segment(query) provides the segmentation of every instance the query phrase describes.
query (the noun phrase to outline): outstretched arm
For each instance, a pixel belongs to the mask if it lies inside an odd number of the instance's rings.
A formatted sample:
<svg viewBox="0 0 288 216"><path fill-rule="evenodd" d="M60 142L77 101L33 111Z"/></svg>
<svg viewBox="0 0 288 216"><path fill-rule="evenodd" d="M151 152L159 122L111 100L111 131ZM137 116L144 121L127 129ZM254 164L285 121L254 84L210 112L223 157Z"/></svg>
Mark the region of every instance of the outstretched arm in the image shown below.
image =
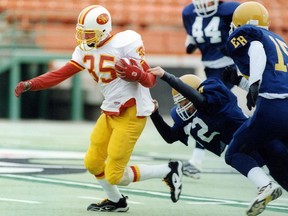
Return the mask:
<svg viewBox="0 0 288 216"><path fill-rule="evenodd" d="M161 67L158 66L154 68L151 68L147 71L159 77L164 81L168 83L170 86L176 90L181 94L187 99L192 102L197 109L200 108L206 108L208 105L205 97L200 93L192 87L183 82L178 78L171 74L163 70Z"/></svg>
<svg viewBox="0 0 288 216"><path fill-rule="evenodd" d="M26 81L23 81L19 82L15 88L15 92L14 93L16 97L19 97L23 92L30 91L36 91L46 89L54 86L84 69L84 68L71 60L71 61L62 67L54 71L51 71L34 78Z"/></svg>

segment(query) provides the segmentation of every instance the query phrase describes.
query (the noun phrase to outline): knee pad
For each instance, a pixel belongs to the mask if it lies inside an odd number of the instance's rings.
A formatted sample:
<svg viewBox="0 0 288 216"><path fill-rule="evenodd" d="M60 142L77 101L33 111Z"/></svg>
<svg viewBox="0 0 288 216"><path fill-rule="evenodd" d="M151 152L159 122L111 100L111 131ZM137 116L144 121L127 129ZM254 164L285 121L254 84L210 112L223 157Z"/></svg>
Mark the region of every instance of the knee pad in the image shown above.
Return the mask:
<svg viewBox="0 0 288 216"><path fill-rule="evenodd" d="M97 160L93 160L89 157L86 155L84 160L84 164L85 168L89 171L88 172L94 175L97 175L103 172L104 172L105 163L104 165L104 163L100 163L100 161L97 162Z"/></svg>

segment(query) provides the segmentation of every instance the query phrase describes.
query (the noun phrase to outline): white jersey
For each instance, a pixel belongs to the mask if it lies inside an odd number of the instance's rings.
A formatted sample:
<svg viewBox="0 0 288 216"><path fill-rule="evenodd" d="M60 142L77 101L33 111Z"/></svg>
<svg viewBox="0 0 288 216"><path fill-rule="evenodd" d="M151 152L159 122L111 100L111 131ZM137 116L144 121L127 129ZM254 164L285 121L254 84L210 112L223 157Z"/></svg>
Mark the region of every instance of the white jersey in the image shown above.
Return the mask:
<svg viewBox="0 0 288 216"><path fill-rule="evenodd" d="M114 67L115 63L122 58L131 58L138 59L139 62L145 58L144 53L144 46L140 35L133 31L129 30L118 33L113 36L100 47L98 47L89 51L83 51L77 46L72 56L72 60L76 62L88 70L93 79L98 83L100 90L104 97L104 100L101 106L102 111L118 113L121 106L130 99L133 98L136 100L137 116L149 116L154 109L154 105L152 99L149 89L136 82L128 82L123 80L117 76Z"/></svg>

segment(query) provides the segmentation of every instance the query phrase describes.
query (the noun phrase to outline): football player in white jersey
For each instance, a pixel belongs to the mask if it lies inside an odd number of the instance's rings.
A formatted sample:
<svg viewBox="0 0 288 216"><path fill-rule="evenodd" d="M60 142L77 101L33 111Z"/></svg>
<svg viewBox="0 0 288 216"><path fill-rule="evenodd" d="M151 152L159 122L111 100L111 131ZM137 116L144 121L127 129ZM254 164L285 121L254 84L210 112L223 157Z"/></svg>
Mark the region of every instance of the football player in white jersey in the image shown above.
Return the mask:
<svg viewBox="0 0 288 216"><path fill-rule="evenodd" d="M15 94L18 98L24 91L36 91L49 88L58 84L68 78L86 69L99 86L104 98L101 108L103 111L97 121L90 138L90 145L87 151L84 162L87 169L96 178L108 197L101 202L88 206L87 210L91 211L124 212L128 211L127 197L122 195L118 190L117 185L127 185L132 182L140 181L153 178L163 178L170 188L171 198L173 202L177 202L181 193L182 183L182 161L171 161L167 164L157 165L139 165L127 166L129 160L136 142L141 134L145 126L147 117L152 113L155 108L150 93L149 89L155 85L156 78L153 74L145 73L148 67L145 63L145 55L144 46L140 35L132 30L123 31L114 35L111 33L112 29L111 15L107 9L99 5L92 5L82 10L78 18L78 22L76 28L76 40L78 44L72 56L72 59L65 65L57 70L48 72L44 74L29 80L19 82L15 89ZM128 62L123 61L123 70L119 69L115 69L115 63L124 58L128 58ZM141 63L142 67L138 67Z"/></svg>

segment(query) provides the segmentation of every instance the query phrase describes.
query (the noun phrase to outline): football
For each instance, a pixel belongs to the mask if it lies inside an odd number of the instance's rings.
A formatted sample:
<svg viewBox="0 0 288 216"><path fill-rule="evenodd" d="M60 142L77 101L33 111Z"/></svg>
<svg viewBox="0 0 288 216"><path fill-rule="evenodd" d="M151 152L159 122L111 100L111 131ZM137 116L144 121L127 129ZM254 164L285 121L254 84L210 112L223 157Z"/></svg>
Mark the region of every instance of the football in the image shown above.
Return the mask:
<svg viewBox="0 0 288 216"><path fill-rule="evenodd" d="M117 76L126 81L130 82L134 82L139 80L139 76L141 75L141 71L137 70L138 68L134 67L139 65L136 64L136 60L133 61L133 58L132 60L127 58L120 58L115 64L115 70L117 74ZM141 69L143 68L140 65ZM134 61L134 65L133 63Z"/></svg>

